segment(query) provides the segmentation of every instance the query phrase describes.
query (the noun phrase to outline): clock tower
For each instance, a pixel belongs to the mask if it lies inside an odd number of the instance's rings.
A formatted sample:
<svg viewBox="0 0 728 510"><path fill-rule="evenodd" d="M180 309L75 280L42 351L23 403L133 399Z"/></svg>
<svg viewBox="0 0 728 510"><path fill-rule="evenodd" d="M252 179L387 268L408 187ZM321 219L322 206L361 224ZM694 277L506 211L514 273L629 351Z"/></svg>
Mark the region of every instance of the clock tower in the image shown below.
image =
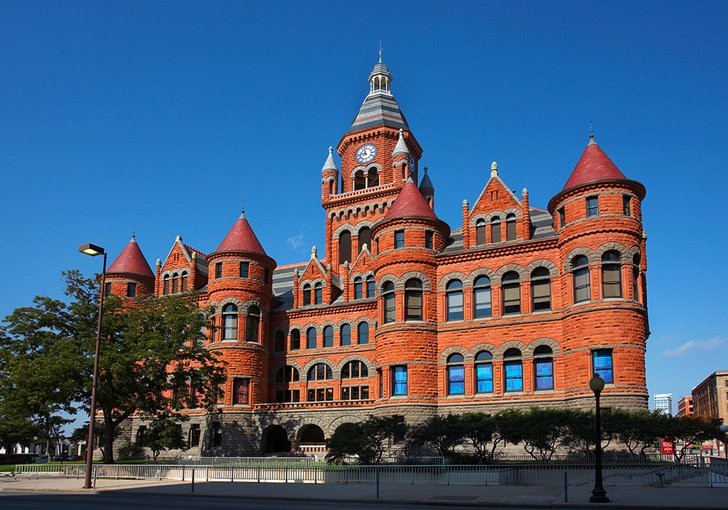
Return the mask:
<svg viewBox="0 0 728 510"><path fill-rule="evenodd" d="M392 76L387 67L382 61L381 56L369 76L369 91L351 126L338 143L336 151L340 157L341 168L340 173L330 152L322 171L322 205L326 211L326 260L337 274L344 276L344 264L351 266L365 248L373 253L371 242L371 228L376 221L384 217L394 200L410 177L417 183L417 164L422 154L422 149L412 133L405 117L391 91Z"/></svg>

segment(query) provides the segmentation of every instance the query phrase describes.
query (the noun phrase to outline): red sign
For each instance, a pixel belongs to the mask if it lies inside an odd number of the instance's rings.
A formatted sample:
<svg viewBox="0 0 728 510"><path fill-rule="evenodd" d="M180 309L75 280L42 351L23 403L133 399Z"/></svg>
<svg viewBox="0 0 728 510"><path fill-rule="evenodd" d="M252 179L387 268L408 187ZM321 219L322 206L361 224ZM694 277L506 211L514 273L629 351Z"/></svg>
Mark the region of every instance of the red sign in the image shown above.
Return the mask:
<svg viewBox="0 0 728 510"><path fill-rule="evenodd" d="M667 455L671 455L674 454L674 445L672 441L665 439L661 439L660 444L660 448L661 454Z"/></svg>

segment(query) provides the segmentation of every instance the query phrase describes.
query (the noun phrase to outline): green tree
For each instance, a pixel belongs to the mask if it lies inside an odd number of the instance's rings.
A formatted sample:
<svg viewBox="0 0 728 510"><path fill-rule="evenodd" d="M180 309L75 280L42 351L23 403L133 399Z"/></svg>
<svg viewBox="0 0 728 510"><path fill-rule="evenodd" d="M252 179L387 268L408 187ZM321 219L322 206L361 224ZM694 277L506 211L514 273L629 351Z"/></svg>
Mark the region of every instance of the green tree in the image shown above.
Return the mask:
<svg viewBox="0 0 728 510"><path fill-rule="evenodd" d="M701 416L687 416L671 417L663 414L667 419L666 432L663 436L672 441L675 461L678 463L682 462L687 449L706 440L717 439L721 438L724 433L720 431L721 419L712 419Z"/></svg>
<svg viewBox="0 0 728 510"><path fill-rule="evenodd" d="M447 457L452 455L456 447L465 441L464 432L462 427L462 423L458 416L450 414L446 416L436 415L410 428L407 435L408 449L420 450L423 447L430 447L437 451L440 456Z"/></svg>
<svg viewBox="0 0 728 510"><path fill-rule="evenodd" d="M657 440L667 433L666 427L668 418L665 414L659 411L638 410L632 411L621 409L612 409L610 413L610 421L612 422L615 436L618 441L625 446L632 456L646 460L646 450L656 444Z"/></svg>
<svg viewBox="0 0 728 510"><path fill-rule="evenodd" d="M495 416L477 412L469 412L459 416L460 425L463 436L469 444L473 447L478 463L486 464L493 462L498 447L506 445L509 441L509 437L505 427L499 426L500 415ZM505 419L502 419L500 423L504 423Z"/></svg>
<svg viewBox="0 0 728 510"><path fill-rule="evenodd" d="M367 419L357 424L348 424L338 427L327 443L328 448L327 461L337 463L345 462L348 457L357 457L360 464L380 464L385 453L394 443L403 440L407 432L407 426L403 416L395 415L380 417L370 415Z"/></svg>
<svg viewBox="0 0 728 510"><path fill-rule="evenodd" d="M153 418L159 415L173 416L184 407L212 408L218 396L220 383L225 380L223 370L217 358L202 345L205 318L196 305L193 294L160 297L150 296L131 301L109 296L105 301L97 391L97 407L102 416L104 462L113 463L113 443L118 426L132 415ZM96 280L83 277L80 272L73 270L65 273L67 302L41 297L35 299L34 306L18 309L5 319L0 335L0 397L29 402L27 416L37 424L61 411L73 412L78 404L89 400L98 308L98 285Z"/></svg>
<svg viewBox="0 0 728 510"><path fill-rule="evenodd" d="M152 451L154 463L156 462L159 455L162 451L173 449L179 449L185 447L185 442L182 433L181 426L177 421L166 416L162 416L154 419L141 439L141 445L148 448Z"/></svg>
<svg viewBox="0 0 728 510"><path fill-rule="evenodd" d="M527 412L516 412L512 416L513 437L519 437L523 443L525 451L535 460L542 462L548 462L560 447L566 446L573 436L569 424L573 417L569 410L533 407Z"/></svg>

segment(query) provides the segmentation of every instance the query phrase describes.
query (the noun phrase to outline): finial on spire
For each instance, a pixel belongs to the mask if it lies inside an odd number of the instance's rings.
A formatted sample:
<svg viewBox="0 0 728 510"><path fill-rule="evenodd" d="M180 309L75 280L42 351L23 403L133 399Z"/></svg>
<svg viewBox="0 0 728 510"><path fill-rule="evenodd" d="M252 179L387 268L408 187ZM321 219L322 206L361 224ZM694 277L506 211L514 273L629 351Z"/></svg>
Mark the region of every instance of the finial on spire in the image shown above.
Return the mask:
<svg viewBox="0 0 728 510"><path fill-rule="evenodd" d="M379 44L379 63L382 63L382 51L383 53L382 47L382 43L380 39Z"/></svg>
<svg viewBox="0 0 728 510"><path fill-rule="evenodd" d="M245 217L245 213L244 200L243 203L241 207L241 213L240 218L244 219Z"/></svg>
<svg viewBox="0 0 728 510"><path fill-rule="evenodd" d="M426 175L428 174L428 170L429 170L427 166L425 166L424 169L424 174Z"/></svg>
<svg viewBox="0 0 728 510"><path fill-rule="evenodd" d="M498 175L498 165L496 161L493 161L491 165L491 177L494 177Z"/></svg>
<svg viewBox="0 0 728 510"><path fill-rule="evenodd" d="M589 141L589 145L596 144L592 121L590 121L589 126L590 124Z"/></svg>
<svg viewBox="0 0 728 510"><path fill-rule="evenodd" d="M136 238L135 227L133 224L132 229L132 240L135 240Z"/></svg>

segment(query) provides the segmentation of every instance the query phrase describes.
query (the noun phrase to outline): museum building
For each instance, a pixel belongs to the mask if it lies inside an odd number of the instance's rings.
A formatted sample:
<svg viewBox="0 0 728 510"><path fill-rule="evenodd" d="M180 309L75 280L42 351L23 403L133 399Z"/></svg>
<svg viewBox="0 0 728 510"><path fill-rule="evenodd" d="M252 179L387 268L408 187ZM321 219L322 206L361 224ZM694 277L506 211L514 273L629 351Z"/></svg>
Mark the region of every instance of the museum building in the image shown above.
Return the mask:
<svg viewBox="0 0 728 510"><path fill-rule="evenodd" d="M342 424L360 421L370 415L401 414L414 423L433 415L476 411L494 413L506 408L551 407L593 408L594 400L588 381L596 371L604 379L603 406L646 409L645 348L649 333L646 300L646 238L642 223L643 184L626 178L595 141L593 134L571 174L564 172L565 184L544 210L531 207L526 188L517 196L502 180L495 162L478 198L462 204L462 224L451 227L435 213L435 186L418 164L423 151L391 92L392 75L380 58L369 76L369 91L351 126L336 146L339 164L331 147L321 171L321 204L325 211L325 246L320 255L314 247L308 261L280 266L267 254L243 213L214 251L205 254L177 238L165 260L158 260L153 272L134 238L106 271L107 292L123 296L164 295L195 291L201 307L215 310L206 345L224 361L228 380L216 411L188 410L189 420L183 423L190 454L233 456L296 450L322 454L325 440ZM145 421L134 417L123 431L130 442L146 429Z"/></svg>

